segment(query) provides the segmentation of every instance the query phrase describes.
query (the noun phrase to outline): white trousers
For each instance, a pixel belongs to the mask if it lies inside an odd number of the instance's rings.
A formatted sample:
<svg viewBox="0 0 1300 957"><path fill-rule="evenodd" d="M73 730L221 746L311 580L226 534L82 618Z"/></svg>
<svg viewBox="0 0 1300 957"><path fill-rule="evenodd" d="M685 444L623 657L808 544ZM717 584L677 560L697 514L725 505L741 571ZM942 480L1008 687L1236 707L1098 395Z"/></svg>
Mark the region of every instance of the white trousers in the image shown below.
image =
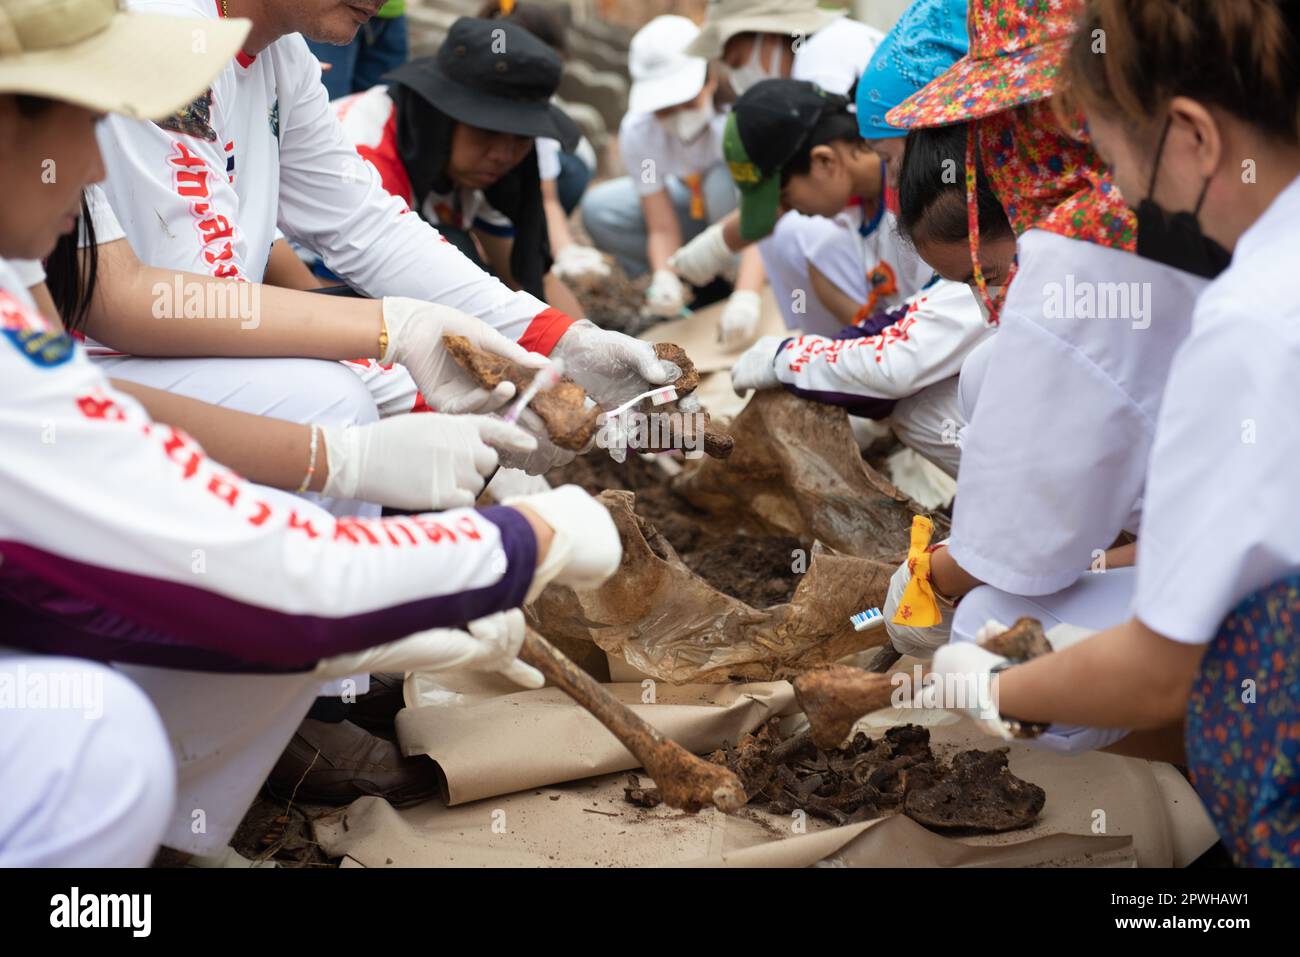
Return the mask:
<svg viewBox="0 0 1300 957"><path fill-rule="evenodd" d="M162 843L178 850L201 854L215 853L228 845L259 789L318 694L321 682L310 673L286 675L234 675L194 672L130 665L115 665L148 695L163 722L174 753L176 772L176 797L174 809L163 821Z"/></svg>
<svg viewBox="0 0 1300 957"><path fill-rule="evenodd" d="M809 277L810 262L854 302L865 303L868 298L866 271L858 238L847 224L838 220L789 211L777 221L773 234L757 243L773 295L787 327L811 334L834 336L843 329L841 322L823 306L813 291ZM812 261L812 250L820 248L816 261Z"/></svg>
<svg viewBox="0 0 1300 957"><path fill-rule="evenodd" d="M1129 618L1136 584L1136 568L1128 567L1097 573L1085 573L1076 583L1054 594L1029 597L1012 595L987 585L980 586L966 595L957 606L951 629L951 641L973 641L979 628L991 619L1009 626L1022 617L1031 617L1041 621L1045 632L1062 623L1098 631L1115 626ZM1026 743L1062 753L1075 754L1108 746L1127 735L1127 730L1054 725L1048 732Z"/></svg>
<svg viewBox="0 0 1300 957"><path fill-rule="evenodd" d="M173 811L176 782L172 751L159 718L146 696L125 677L104 666L72 658L21 655L0 648L0 867L145 867L152 861Z"/></svg>
<svg viewBox="0 0 1300 957"><path fill-rule="evenodd" d="M292 358L149 358L130 356L94 356L106 375L248 413L296 422L335 426L365 424L377 421L380 415L369 384L386 389L399 378L348 363ZM379 505L307 494L302 497L315 502L336 515L379 516Z"/></svg>
<svg viewBox="0 0 1300 957"><path fill-rule="evenodd" d="M958 375L933 384L898 402L888 420L899 440L935 465L951 477L957 477L961 454L958 440L965 421L960 412L958 394Z"/></svg>

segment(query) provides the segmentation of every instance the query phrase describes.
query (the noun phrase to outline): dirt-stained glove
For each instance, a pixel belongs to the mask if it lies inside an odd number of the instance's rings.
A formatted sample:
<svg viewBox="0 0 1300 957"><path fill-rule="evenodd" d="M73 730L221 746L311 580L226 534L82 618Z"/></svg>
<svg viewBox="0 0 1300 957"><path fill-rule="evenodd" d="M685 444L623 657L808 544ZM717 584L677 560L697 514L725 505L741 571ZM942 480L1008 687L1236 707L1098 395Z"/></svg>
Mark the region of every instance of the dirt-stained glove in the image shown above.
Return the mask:
<svg viewBox="0 0 1300 957"><path fill-rule="evenodd" d="M951 608L938 624L926 627L915 627L894 623L902 597L911 578L910 561L904 561L891 578L883 614L892 646L901 654L910 655L925 660L929 659L939 647L946 645L949 641L952 621Z"/></svg>
<svg viewBox="0 0 1300 957"><path fill-rule="evenodd" d="M651 283L647 289L644 310L645 315L669 319L680 317L686 304L686 291L680 279L671 270L659 270L654 273Z"/></svg>
<svg viewBox="0 0 1300 957"><path fill-rule="evenodd" d="M723 224L719 222L710 226L670 256L668 262L669 267L696 287L705 286L717 276L729 268L736 254L727 246L723 233Z"/></svg>
<svg viewBox="0 0 1300 957"><path fill-rule="evenodd" d="M511 609L470 622L465 630L442 628L417 633L403 639L359 652L320 661L315 672L323 678L347 677L354 674L381 671L441 672L461 669L499 673L525 688L541 688L545 683L542 674L517 658L525 636L525 621L521 609Z"/></svg>
<svg viewBox="0 0 1300 957"><path fill-rule="evenodd" d="M610 266L601 253L595 248L574 243L556 253L552 270L560 279L565 280L587 277L608 278L611 273Z"/></svg>
<svg viewBox="0 0 1300 957"><path fill-rule="evenodd" d="M676 364L658 359L652 344L615 332L602 329L588 320L573 322L551 352L552 357L563 361L565 373L581 385L602 408L611 409L659 386L670 384L680 377L682 371ZM689 395L677 406L683 411L698 411L699 404Z"/></svg>
<svg viewBox="0 0 1300 957"><path fill-rule="evenodd" d="M535 441L536 447L530 451L501 451L500 460L503 468L519 469L533 476L540 476L554 468L569 464L577 455L573 452L559 448L550 440L546 429L539 419L535 422L528 416L535 415L526 409L527 415L521 415L518 421Z"/></svg>
<svg viewBox="0 0 1300 957"><path fill-rule="evenodd" d="M722 312L719 321L719 339L723 346L729 349L739 349L752 341L757 331L762 312L760 293L749 290L738 290L733 292Z"/></svg>
<svg viewBox="0 0 1300 957"><path fill-rule="evenodd" d="M394 416L369 425L321 426L329 470L323 493L327 496L373 502L394 508L425 511L471 506L502 455L525 458L538 450L537 440L519 428L490 416L425 413Z"/></svg>
<svg viewBox="0 0 1300 957"><path fill-rule="evenodd" d="M437 411L448 413L486 413L498 410L515 396L515 386L504 381L490 392L477 385L444 349L442 339L444 335L462 336L481 349L504 356L530 368L544 368L548 362L546 358L523 348L480 320L456 309L409 298L387 297L383 299L383 313L388 335L388 347L380 364L398 363L406 367L429 405Z"/></svg>

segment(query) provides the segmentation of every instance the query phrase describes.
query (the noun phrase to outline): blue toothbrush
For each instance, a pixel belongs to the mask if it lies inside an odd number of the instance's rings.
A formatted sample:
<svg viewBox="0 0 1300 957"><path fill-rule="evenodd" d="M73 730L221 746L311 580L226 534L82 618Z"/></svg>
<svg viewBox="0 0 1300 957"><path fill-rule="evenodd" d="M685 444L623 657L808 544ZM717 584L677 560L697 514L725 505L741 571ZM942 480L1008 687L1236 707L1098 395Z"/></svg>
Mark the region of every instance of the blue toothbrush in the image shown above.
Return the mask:
<svg viewBox="0 0 1300 957"><path fill-rule="evenodd" d="M879 608L873 607L852 615L850 619L855 631L863 631L877 624L883 624L883 616L882 612Z"/></svg>

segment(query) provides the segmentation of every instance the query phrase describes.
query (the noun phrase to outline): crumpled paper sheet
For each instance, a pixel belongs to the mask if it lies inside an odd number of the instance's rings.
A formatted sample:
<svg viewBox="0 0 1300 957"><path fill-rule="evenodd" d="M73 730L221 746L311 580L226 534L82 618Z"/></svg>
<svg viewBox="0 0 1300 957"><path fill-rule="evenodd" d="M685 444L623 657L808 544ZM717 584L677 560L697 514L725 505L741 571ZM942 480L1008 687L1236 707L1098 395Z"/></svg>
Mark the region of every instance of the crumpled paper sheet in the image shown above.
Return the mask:
<svg viewBox="0 0 1300 957"><path fill-rule="evenodd" d="M438 742L437 755L450 755L448 785L482 798L450 807L437 799L399 811L378 798L364 798L316 823L316 836L329 856L345 856L352 866L812 866L1184 866L1211 846L1217 837L1194 790L1172 766L1099 753L1070 757L1010 743L1010 770L1047 791L1045 810L1033 827L1003 834L953 838L933 833L901 815L837 828L810 816L801 821L748 808L731 818L711 809L692 816L666 807L642 810L623 801L624 772L610 774L596 752L623 749L583 711L540 692L497 694L506 688L483 676L456 676L459 691L446 687L448 676L408 678L407 701L436 703L399 714L399 731L410 754L415 727ZM792 712L792 692L786 684L734 686L734 696L719 696L722 687L657 687L661 704L636 706L641 715L700 753L720 746L733 730L717 713L736 709L738 698L759 697L749 715ZM937 752L994 747L997 743L961 719L932 713L927 720ZM905 709L888 709L866 717L860 726L871 735L917 716ZM611 685L626 701L641 685ZM550 780L567 782L544 786L533 772L542 767ZM624 768L634 760L624 751L615 764ZM791 715L782 722L792 730L803 718ZM448 720L448 715L464 709L474 717ZM482 710L495 694L497 708Z"/></svg>
<svg viewBox="0 0 1300 957"><path fill-rule="evenodd" d="M638 767L639 763L598 720L558 689L523 690L495 676L452 673L437 676L413 674L407 677L406 700L411 706L397 714L397 731L405 754L426 754L440 766L445 783L445 799L452 806L483 798ZM708 753L754 729L774 715L788 715L797 709L789 682L674 686L651 681L605 684L607 690L667 736L694 753Z"/></svg>
<svg viewBox="0 0 1300 957"><path fill-rule="evenodd" d="M867 608L883 606L895 565L835 553L818 544L790 602L760 610L718 590L683 563L664 536L633 512L633 494L625 491L605 491L598 498L608 508L624 547L618 572L597 589L578 591L562 585L550 585L526 610L530 625L549 639L569 649L589 641L653 677L673 683L781 680L885 642L888 638L883 627L856 632L850 616Z"/></svg>

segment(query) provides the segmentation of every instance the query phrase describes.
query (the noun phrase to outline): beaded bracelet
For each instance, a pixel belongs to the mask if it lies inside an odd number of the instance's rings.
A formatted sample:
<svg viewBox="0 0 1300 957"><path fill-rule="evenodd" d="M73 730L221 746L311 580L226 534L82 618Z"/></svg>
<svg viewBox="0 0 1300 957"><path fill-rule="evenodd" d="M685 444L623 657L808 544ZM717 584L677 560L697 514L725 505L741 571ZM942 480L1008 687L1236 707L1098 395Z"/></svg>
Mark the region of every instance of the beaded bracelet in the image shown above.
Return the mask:
<svg viewBox="0 0 1300 957"><path fill-rule="evenodd" d="M319 428L316 424L311 424L310 441L309 464L305 475L296 492L300 494L307 491L316 470Z"/></svg>

